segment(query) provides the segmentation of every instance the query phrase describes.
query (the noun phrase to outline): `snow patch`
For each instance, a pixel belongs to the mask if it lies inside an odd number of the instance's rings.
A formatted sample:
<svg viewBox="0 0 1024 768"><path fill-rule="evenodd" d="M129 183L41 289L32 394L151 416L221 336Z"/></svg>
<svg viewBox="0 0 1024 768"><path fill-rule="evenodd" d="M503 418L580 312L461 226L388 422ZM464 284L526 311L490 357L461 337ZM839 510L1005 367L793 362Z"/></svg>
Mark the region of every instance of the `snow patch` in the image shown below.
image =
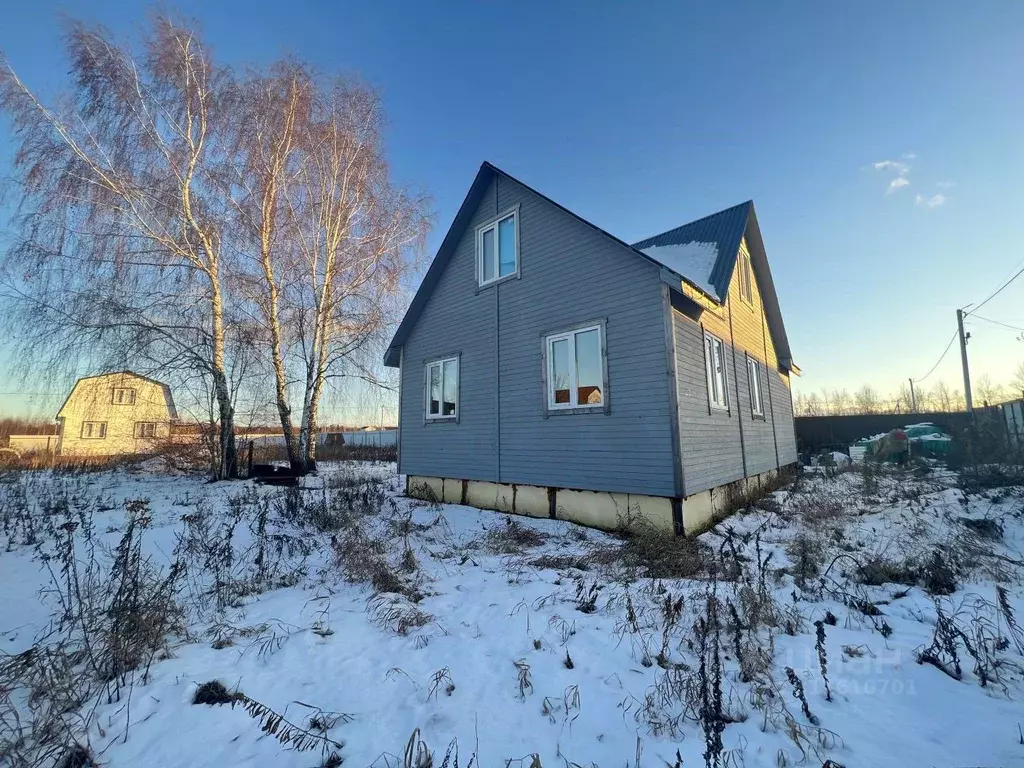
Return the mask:
<svg viewBox="0 0 1024 768"><path fill-rule="evenodd" d="M642 249L642 253L685 278L716 299L722 301L711 281L711 274L718 257L717 243L693 241L686 243L650 247Z"/></svg>

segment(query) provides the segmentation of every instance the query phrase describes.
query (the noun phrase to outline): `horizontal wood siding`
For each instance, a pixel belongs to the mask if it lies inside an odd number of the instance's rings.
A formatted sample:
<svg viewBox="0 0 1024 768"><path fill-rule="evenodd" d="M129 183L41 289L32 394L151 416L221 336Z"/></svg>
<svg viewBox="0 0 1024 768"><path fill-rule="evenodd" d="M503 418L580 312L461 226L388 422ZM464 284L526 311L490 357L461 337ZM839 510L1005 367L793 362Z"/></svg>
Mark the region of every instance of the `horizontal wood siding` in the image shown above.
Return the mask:
<svg viewBox="0 0 1024 768"><path fill-rule="evenodd" d="M496 420L496 358L495 305L493 293L477 294L474 233L477 226L495 215L496 187L492 182L433 293L403 347L400 419L401 444L399 472L409 474L495 481L497 470ZM425 360L460 353L459 423L424 423Z"/></svg>
<svg viewBox="0 0 1024 768"><path fill-rule="evenodd" d="M498 178L499 209L521 205L522 279L499 284L500 334L501 482L670 496L674 493L673 458L659 268L510 180ZM606 321L609 413L553 414L545 418L542 376L542 335L598 318Z"/></svg>
<svg viewBox="0 0 1024 768"><path fill-rule="evenodd" d="M768 327L756 274L751 281L751 302L744 301L740 292L740 281L735 271L728 290L727 304L737 359L737 369L740 373L741 401L744 432L744 446L748 477L778 467L774 433L774 416L769 400L769 377L779 366ZM753 416L747 361L748 356L758 361L762 385L764 417ZM740 263L750 263L745 237L739 248Z"/></svg>
<svg viewBox="0 0 1024 768"><path fill-rule="evenodd" d="M670 496L674 493L672 441L659 268L510 179L499 176L485 196L407 342L403 354L401 428L401 471L405 473L568 488ZM542 334L554 332L591 320L605 321L610 412L545 415L542 362ZM475 226L519 205L520 277L477 290L475 267ZM460 423L423 425L424 359L461 351Z"/></svg>
<svg viewBox="0 0 1024 768"><path fill-rule="evenodd" d="M735 271L724 302L719 306L683 290L703 308L698 323L672 309L676 338L677 396L679 404L679 430L685 491L687 495L786 465L797 459L789 375L779 370L775 347L768 327L756 274L751 282L751 302L742 299L739 288L740 282ZM730 399L729 413L709 411L702 328L726 342ZM754 417L747 364L748 355L759 362L764 404L764 417ZM744 259L749 259L745 238L738 254Z"/></svg>
<svg viewBox="0 0 1024 768"><path fill-rule="evenodd" d="M734 350L740 395L738 402L742 412L742 418L747 476L753 476L777 467L771 408L769 404L769 389L768 373L762 363L759 367L759 371L765 416L754 416L750 395L749 372L747 365L748 354L741 350Z"/></svg>
<svg viewBox="0 0 1024 768"><path fill-rule="evenodd" d="M785 466L797 461L797 452L792 397L789 375L781 372L774 372L771 377L773 404L775 415L775 428L778 445L780 466Z"/></svg>
<svg viewBox="0 0 1024 768"><path fill-rule="evenodd" d="M677 391L680 446L685 494L689 495L740 479L744 476L738 419L735 414L736 400L734 377L731 364L727 365L727 375L732 399L730 412L710 411L702 327L672 308L675 336ZM732 349L728 342L727 334L722 334L728 350Z"/></svg>

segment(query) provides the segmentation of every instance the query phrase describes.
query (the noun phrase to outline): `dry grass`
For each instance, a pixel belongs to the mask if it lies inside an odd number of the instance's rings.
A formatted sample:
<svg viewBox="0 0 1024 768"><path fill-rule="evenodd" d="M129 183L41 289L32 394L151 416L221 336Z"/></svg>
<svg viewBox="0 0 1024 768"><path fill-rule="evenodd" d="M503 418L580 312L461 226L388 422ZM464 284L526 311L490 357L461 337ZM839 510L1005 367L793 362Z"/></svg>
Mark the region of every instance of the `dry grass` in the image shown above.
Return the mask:
<svg viewBox="0 0 1024 768"><path fill-rule="evenodd" d="M543 545L547 541L547 537L534 529L524 525L510 517L506 517L504 524L490 529L485 536L485 545L487 549L496 554L519 554L528 549Z"/></svg>
<svg viewBox="0 0 1024 768"><path fill-rule="evenodd" d="M331 537L331 547L333 551L335 565L344 575L347 580L353 583L369 583L377 593L395 593L413 597L417 592L405 581L396 568L392 567L387 558L388 550L384 539L369 535L361 525L356 524Z"/></svg>
<svg viewBox="0 0 1024 768"><path fill-rule="evenodd" d="M546 554L533 559L530 563L533 567L558 571L570 569L575 569L583 571L589 570L589 564L582 556L564 555L552 555Z"/></svg>
<svg viewBox="0 0 1024 768"><path fill-rule="evenodd" d="M678 537L651 527L640 527L637 531L623 534L624 542L619 546L596 546L587 558L595 564L622 571L631 579L643 577L658 579L672 579L703 578L707 576L710 547L696 539Z"/></svg>
<svg viewBox="0 0 1024 768"><path fill-rule="evenodd" d="M372 596L368 603L368 614L371 621L381 627L389 629L402 636L408 635L411 630L428 624L433 617L421 610L404 595L383 593Z"/></svg>

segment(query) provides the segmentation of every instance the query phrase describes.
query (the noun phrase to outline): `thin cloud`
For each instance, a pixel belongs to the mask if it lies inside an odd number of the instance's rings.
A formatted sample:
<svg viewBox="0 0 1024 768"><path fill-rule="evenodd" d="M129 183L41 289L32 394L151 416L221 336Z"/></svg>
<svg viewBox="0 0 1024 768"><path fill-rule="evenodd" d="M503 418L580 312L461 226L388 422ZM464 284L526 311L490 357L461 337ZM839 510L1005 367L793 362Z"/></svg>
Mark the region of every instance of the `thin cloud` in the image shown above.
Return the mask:
<svg viewBox="0 0 1024 768"><path fill-rule="evenodd" d="M941 189L949 189L956 186L956 181L940 181L935 185Z"/></svg>
<svg viewBox="0 0 1024 768"><path fill-rule="evenodd" d="M907 152L902 155L902 159L907 160L913 160L917 158L916 152Z"/></svg>
<svg viewBox="0 0 1024 768"><path fill-rule="evenodd" d="M897 191L901 188L910 185L910 181L904 176L899 176L890 182L887 192L887 195Z"/></svg>
<svg viewBox="0 0 1024 768"><path fill-rule="evenodd" d="M936 194L932 196L924 196L918 193L915 198L915 204L919 206L923 206L930 209L938 207L944 204L947 200L946 196L942 194Z"/></svg>
<svg viewBox="0 0 1024 768"><path fill-rule="evenodd" d="M891 160L885 160L872 163L875 170L891 170L902 176L906 175L910 169L909 165L903 162Z"/></svg>

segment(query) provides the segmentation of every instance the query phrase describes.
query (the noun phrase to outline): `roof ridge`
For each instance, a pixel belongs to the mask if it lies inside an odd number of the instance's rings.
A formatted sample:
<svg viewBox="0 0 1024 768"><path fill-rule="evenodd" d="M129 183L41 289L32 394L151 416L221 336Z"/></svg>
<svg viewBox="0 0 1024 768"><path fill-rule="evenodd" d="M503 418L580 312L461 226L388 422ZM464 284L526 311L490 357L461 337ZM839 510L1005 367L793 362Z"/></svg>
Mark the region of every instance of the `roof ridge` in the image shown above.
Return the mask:
<svg viewBox="0 0 1024 768"><path fill-rule="evenodd" d="M753 204L753 199L747 200L701 217L684 223L668 230L662 231L636 241L632 244L634 248L640 244L653 239L671 234L688 227L698 224L707 220L745 206L749 206Z"/></svg>

